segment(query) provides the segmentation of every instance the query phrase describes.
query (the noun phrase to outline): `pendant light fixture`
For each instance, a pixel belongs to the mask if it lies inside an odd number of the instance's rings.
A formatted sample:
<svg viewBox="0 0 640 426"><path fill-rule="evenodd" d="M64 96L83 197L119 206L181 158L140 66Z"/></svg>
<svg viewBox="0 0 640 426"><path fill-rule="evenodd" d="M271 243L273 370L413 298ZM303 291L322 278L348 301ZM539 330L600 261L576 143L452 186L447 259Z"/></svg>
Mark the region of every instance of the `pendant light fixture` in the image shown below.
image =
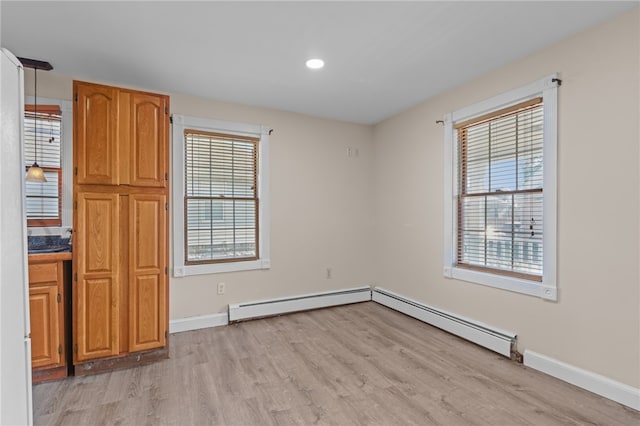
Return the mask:
<svg viewBox="0 0 640 426"><path fill-rule="evenodd" d="M48 62L24 58L17 58L20 60L24 67L33 68L34 70L34 150L34 163L28 170L26 176L26 181L33 182L40 182L42 183L47 182L43 169L37 164L37 146L38 142L37 123L38 114L37 109L37 71L38 69L47 71L53 69L52 65Z"/></svg>
<svg viewBox="0 0 640 426"><path fill-rule="evenodd" d="M37 160L37 149L38 139L37 134L37 119L38 115L37 110L37 68L34 68L34 162L32 166L28 169L26 176L26 181L33 182L47 182L43 169L38 165Z"/></svg>

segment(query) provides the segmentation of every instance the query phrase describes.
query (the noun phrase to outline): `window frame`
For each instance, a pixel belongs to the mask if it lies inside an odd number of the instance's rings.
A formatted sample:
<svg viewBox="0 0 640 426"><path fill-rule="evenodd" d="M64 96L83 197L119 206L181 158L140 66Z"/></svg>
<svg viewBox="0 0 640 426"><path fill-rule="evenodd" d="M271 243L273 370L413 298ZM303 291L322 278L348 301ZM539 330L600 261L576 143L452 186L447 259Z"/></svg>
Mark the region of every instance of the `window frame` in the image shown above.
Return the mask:
<svg viewBox="0 0 640 426"><path fill-rule="evenodd" d="M252 144L254 153L253 162L253 197L228 196L222 195L204 197L200 196L191 196L185 194L183 203L185 212L188 212L188 204L189 200L205 199L223 201L253 201L255 208L255 214L254 219L256 227L255 232L255 254L247 257L230 257L202 260L188 260L188 242L186 238L184 240L186 257L185 262L186 265L208 264L230 262L237 262L250 261L259 259L259 252L260 230L258 219L259 215L259 200L258 193L259 187L257 183L258 164L259 160L258 153L260 139L256 137L251 137L239 136L237 133L233 134L226 134L207 132L197 129L188 129L184 131L183 141L189 135L195 135L248 143ZM185 235L188 231L187 221L185 221L184 228ZM225 209L223 208L221 212L223 222Z"/></svg>
<svg viewBox="0 0 640 426"><path fill-rule="evenodd" d="M531 100L464 122L455 124L454 128L457 132L458 142L458 158L461 162L457 170L462 181L458 182L460 194L457 204L457 223L459 232L466 216L473 217L474 210L470 207L468 211L463 208L466 200L485 200L485 210L483 216L486 228L489 217L486 210L490 203L489 199L506 195L510 197L509 208L512 223L510 232L500 231L501 236L508 235L512 248L511 259L511 269L487 266L491 251L487 246L485 240L484 261L485 265L480 265L462 260L464 242L467 241L464 235L465 231L475 232L467 228L457 234L457 266L469 269L474 269L494 274L512 276L534 281L542 281L542 274L515 270L514 265L516 254L515 246L520 232L515 229L514 224L516 214L521 218L522 212L515 209L515 199L525 195L534 196L539 193L544 196L542 182L534 188L519 188L518 163L523 159L518 153L521 146L519 142L513 144L515 159L514 188L508 188L504 190L493 190L493 183L494 179L501 183L500 166L492 162L494 153L499 156L501 150L505 148L504 144L500 144L500 135L495 137L489 136L494 129L504 137L519 134L518 121L520 116L530 113L542 113L540 118L543 119L544 107L541 96ZM484 127L489 133L487 143L489 166L486 176L482 176L483 184L488 183L489 187L481 190L467 186L479 184L481 179L473 171L478 158L466 156L477 146L474 142L474 134L481 134ZM506 131L509 127L508 120L513 120L513 133ZM543 148L544 137L542 133L540 147ZM494 141L498 146L494 151L493 147ZM540 224L544 225L540 214ZM488 182L484 182L484 178L488 178ZM494 174L494 166L497 167Z"/></svg>
<svg viewBox="0 0 640 426"><path fill-rule="evenodd" d="M534 296L553 301L557 300L556 258L557 202L557 102L558 74L553 74L544 78L445 115L444 122L444 174L444 262L443 273L446 278L455 279ZM457 265L458 210L457 205L460 190L458 179L458 137L456 125L541 96L544 106L543 155L543 227L543 272L541 281L534 281L513 276L472 269Z"/></svg>
<svg viewBox="0 0 640 426"><path fill-rule="evenodd" d="M62 129L63 125L62 120L62 112L58 105L49 104L38 105L38 111L42 111L43 114L59 116L60 134L60 167L40 166L44 172L56 172L57 176L57 216L54 218L46 218L41 217L29 219L29 211L27 211L27 227L58 227L62 225L62 200L63 196L62 187L62 170L63 150ZM25 121L28 113L35 116L36 108L35 104L25 104ZM25 172L27 172L31 166L31 160L25 163ZM43 153L39 162L44 164ZM26 185L33 184L26 181ZM42 118L37 121L47 120ZM25 133L27 127L25 122ZM25 197L29 199L28 193ZM37 158L33 160L37 163ZM25 137L25 146L26 144L26 135ZM36 198L42 198L41 195ZM54 109L57 109L54 114ZM30 118L35 121L35 118ZM37 139L34 143L37 144Z"/></svg>
<svg viewBox="0 0 640 426"><path fill-rule="evenodd" d="M269 137L270 127L262 125L256 125L173 114L172 119L173 126L172 133L173 144L172 157L173 170L171 183L173 206L173 277L182 277L196 275L266 269L270 269L269 230L269 192L268 187L269 165ZM185 213L185 130L200 131L207 133L234 135L241 137L259 139L257 143L258 151L257 177L258 219L257 259L244 259L220 261L212 261L212 263L195 263L186 261Z"/></svg>
<svg viewBox="0 0 640 426"><path fill-rule="evenodd" d="M62 235L72 229L72 205L73 189L72 185L73 177L72 173L73 161L73 106L71 101L53 98L47 98L38 96L38 106L54 105L59 107L61 112L61 181L61 221L59 225L55 225L50 222L46 223L48 220L43 221L38 219L29 220L27 225L29 230L29 235ZM35 97L31 96L25 96L25 112L26 106L35 104ZM47 171L53 168L42 167ZM33 221L44 223L36 225Z"/></svg>

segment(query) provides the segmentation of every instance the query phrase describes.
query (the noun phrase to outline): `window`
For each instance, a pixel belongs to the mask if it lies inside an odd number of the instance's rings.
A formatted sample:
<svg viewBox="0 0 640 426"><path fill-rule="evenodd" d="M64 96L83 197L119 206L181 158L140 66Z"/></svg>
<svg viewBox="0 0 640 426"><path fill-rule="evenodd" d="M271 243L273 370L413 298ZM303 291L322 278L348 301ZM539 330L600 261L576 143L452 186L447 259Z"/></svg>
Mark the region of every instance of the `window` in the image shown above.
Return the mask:
<svg viewBox="0 0 640 426"><path fill-rule="evenodd" d="M37 114L34 105L26 105L24 121L24 150L25 172L36 161L44 171L47 182L43 183L35 182L26 182L25 188L26 200L26 210L28 226L62 226L62 138L62 111L58 105L38 105Z"/></svg>
<svg viewBox="0 0 640 426"><path fill-rule="evenodd" d="M446 190L445 276L556 300L555 264L556 192L556 129L557 77L551 76L547 78L448 115L445 120Z"/></svg>
<svg viewBox="0 0 640 426"><path fill-rule="evenodd" d="M37 122L38 132L37 159L40 166L44 169L48 183L25 182L25 195L29 196L25 201L28 216L27 223L30 235L62 235L72 227L72 147L73 143L72 120L73 113L72 102L58 99L46 98L38 96L38 117ZM23 155L25 170L34 163L34 142L36 133L33 124L33 106L35 99L31 96L27 96L25 100L24 138ZM38 209L47 213L56 210L58 219L50 221L51 217L42 213L35 213ZM44 198L43 196L50 196L53 191L54 186L57 193L58 202L53 198ZM59 152L51 157L50 151L55 148ZM53 134L55 139L48 143ZM54 135L59 130L58 138ZM41 121L41 117L48 122ZM52 166L58 170L51 170Z"/></svg>
<svg viewBox="0 0 640 426"><path fill-rule="evenodd" d="M267 182L268 158L268 131L267 127L173 115L174 171L173 176L174 232L174 276L269 268L268 200Z"/></svg>
<svg viewBox="0 0 640 426"><path fill-rule="evenodd" d="M258 232L257 219L258 209L257 186L257 150L258 138L242 137L229 134L218 134L188 129L184 131L185 149L185 189L184 206L186 219L185 226L186 264L247 260L254 260L258 258Z"/></svg>
<svg viewBox="0 0 640 426"><path fill-rule="evenodd" d="M458 228L457 252L458 266L541 281L542 271L543 141L543 106L541 97L456 126L458 138L459 194L457 206Z"/></svg>

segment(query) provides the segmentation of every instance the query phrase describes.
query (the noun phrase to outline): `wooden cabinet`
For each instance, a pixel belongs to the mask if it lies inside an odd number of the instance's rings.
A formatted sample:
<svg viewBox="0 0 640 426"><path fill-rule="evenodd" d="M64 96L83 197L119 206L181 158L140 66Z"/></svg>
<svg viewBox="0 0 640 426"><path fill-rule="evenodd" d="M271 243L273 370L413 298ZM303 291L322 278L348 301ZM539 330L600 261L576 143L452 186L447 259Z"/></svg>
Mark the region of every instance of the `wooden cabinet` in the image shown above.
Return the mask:
<svg viewBox="0 0 640 426"><path fill-rule="evenodd" d="M145 194L132 194L129 198L129 322L129 350L134 351L150 349L165 346L165 336L166 310L160 308L166 306L167 280L165 270L166 264L163 251L157 248L167 246L166 235L162 230L166 228L166 199L165 195Z"/></svg>
<svg viewBox="0 0 640 426"><path fill-rule="evenodd" d="M74 319L74 361L82 361L94 358L117 355L119 351L118 339L119 333L118 313L119 309L119 270L118 266L119 246L119 195L115 193L99 193L81 192L76 195L77 202L74 253L74 289L73 293Z"/></svg>
<svg viewBox="0 0 640 426"><path fill-rule="evenodd" d="M74 147L76 184L130 185L138 187L153 187L166 188L168 176L168 114L169 102L167 96L134 91L106 86L74 81L75 104L74 115Z"/></svg>
<svg viewBox="0 0 640 426"><path fill-rule="evenodd" d="M168 242L167 202L168 198L168 116L169 98L165 96L74 81L75 104L74 163L75 167L74 194L74 328L74 363L78 364L166 347L168 296L167 276Z"/></svg>
<svg viewBox="0 0 640 426"><path fill-rule="evenodd" d="M32 367L39 367L52 365L55 366L60 365L62 349L60 331L63 329L60 325L61 316L58 311L59 304L57 298L59 293L56 283L52 285L38 286L29 288L32 353Z"/></svg>
<svg viewBox="0 0 640 426"><path fill-rule="evenodd" d="M128 98L130 113L130 135L129 170L130 174L128 180L130 184L135 186L166 187L167 181L166 159L168 147L167 116L168 106L165 97L140 93L132 93Z"/></svg>
<svg viewBox="0 0 640 426"><path fill-rule="evenodd" d="M119 94L117 89L112 87L97 85L78 84L74 83L75 102L74 115L74 144L73 148L75 163L76 184L118 184L118 112Z"/></svg>
<svg viewBox="0 0 640 426"><path fill-rule="evenodd" d="M29 292L31 353L34 382L66 376L65 321L64 302L65 298L64 283L64 263L62 259L71 257L70 252L65 254L29 255Z"/></svg>

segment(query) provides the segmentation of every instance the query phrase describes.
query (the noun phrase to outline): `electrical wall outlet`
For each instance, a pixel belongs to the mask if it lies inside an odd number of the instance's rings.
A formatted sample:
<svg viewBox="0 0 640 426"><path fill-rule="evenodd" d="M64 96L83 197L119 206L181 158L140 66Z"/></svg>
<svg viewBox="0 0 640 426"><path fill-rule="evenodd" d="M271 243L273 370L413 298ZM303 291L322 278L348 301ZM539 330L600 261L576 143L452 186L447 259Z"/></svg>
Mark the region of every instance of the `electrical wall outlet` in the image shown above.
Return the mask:
<svg viewBox="0 0 640 426"><path fill-rule="evenodd" d="M226 284L222 282L219 282L217 286L217 293L218 295L222 295L225 294L226 286Z"/></svg>

